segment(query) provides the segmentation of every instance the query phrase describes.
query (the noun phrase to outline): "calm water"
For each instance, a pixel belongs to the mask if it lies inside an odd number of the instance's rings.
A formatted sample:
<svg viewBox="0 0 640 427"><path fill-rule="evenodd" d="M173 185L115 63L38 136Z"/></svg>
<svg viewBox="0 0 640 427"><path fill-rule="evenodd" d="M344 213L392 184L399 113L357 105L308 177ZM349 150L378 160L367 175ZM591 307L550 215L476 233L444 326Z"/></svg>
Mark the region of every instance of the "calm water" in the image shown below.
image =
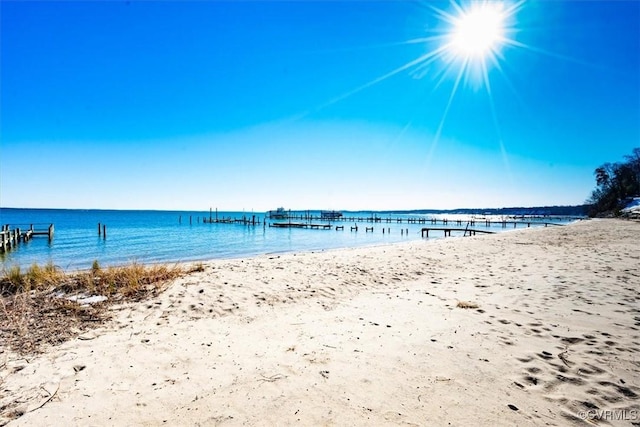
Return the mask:
<svg viewBox="0 0 640 427"><path fill-rule="evenodd" d="M345 226L344 230L283 229L258 226L252 227L239 224L205 223L198 219L209 217L209 212L87 210L31 209L16 209L0 208L0 224L10 224L12 228L27 229L31 223L38 229L45 229L51 222L56 227L52 242L45 236L37 236L5 254L0 254L0 271L15 265L27 267L34 263L45 264L50 262L66 270L84 269L90 267L94 260L98 260L102 266L138 262L142 263L159 262L190 261L251 256L259 254L315 250L373 245L421 239L420 231L426 224L398 224L395 218L420 217L420 215L375 214L383 218L393 218L393 222L359 223L359 232L349 231L354 222L339 222L331 224ZM232 212L218 213L219 218L226 217L240 218L244 216L251 218L254 213ZM99 237L97 229L98 223L105 224L107 228L107 238ZM345 213L349 217L372 217L370 212ZM447 214L447 219L458 218L465 220L469 217ZM262 222L265 214L257 213L255 218ZM492 226L493 231L502 231L502 226ZM372 227L375 232L365 232L365 227ZM441 237L443 232L432 232L434 236ZM423 215L431 219L439 215ZM410 231L401 235L401 229ZM382 227L389 231L382 234ZM484 224L475 227L485 229Z"/></svg>

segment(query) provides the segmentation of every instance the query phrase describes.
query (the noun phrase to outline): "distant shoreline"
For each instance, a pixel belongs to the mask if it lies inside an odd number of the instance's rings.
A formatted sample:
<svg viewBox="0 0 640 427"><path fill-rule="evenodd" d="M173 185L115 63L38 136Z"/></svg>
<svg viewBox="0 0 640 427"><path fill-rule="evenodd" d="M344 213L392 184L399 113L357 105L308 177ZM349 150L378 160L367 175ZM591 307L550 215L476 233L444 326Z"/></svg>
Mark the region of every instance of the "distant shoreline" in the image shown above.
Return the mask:
<svg viewBox="0 0 640 427"><path fill-rule="evenodd" d="M365 209L359 210L337 209L337 211L348 213L355 213L362 212L386 214L465 214L488 215L537 215L560 216L585 216L586 209L590 205L568 205L564 206L515 207L491 208L467 208L445 209L401 209L373 210ZM193 210L183 209L120 209L98 208L45 208L1 207L0 205L0 210L4 209L11 210L42 210L87 211L119 211L185 213L206 213L211 212L207 209L197 209ZM218 212L265 214L268 210L226 210ZM292 212L319 212L325 209L291 209Z"/></svg>

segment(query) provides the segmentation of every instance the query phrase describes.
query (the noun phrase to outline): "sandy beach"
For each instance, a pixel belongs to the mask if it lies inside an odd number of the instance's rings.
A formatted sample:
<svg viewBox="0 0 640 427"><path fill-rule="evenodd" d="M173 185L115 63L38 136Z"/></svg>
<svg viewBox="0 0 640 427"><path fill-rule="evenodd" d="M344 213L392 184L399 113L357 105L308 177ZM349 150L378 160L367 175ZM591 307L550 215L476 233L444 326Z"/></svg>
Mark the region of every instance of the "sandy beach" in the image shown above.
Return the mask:
<svg viewBox="0 0 640 427"><path fill-rule="evenodd" d="M386 246L294 254L272 254L249 259L206 261L204 270L174 281L165 292L152 300L115 307L114 320L37 356L20 356L4 346L0 350L0 425L20 426L185 425L488 425L625 425L640 424L640 223L620 220L589 220L562 227L526 229L491 235L410 242Z"/></svg>

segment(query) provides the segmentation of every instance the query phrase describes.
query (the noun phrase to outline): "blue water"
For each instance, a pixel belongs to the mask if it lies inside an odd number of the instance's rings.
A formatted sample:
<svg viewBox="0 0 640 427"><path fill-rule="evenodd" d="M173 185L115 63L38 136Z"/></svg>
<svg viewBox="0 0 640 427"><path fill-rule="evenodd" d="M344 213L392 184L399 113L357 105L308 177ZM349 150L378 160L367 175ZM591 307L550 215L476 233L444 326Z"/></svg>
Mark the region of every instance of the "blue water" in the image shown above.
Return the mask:
<svg viewBox="0 0 640 427"><path fill-rule="evenodd" d="M52 263L67 271L89 268L95 259L103 266L126 264L132 262L146 263L191 261L252 256L260 254L317 250L374 245L421 239L420 230L429 224L397 223L396 218L417 218L421 215L383 214L374 214L382 218L393 218L391 222L358 222L358 232L349 231L354 222L331 222L335 225L344 225L344 230L286 229L238 224L204 223L201 218L209 218L209 212L165 211L73 210L49 209L20 209L0 208L0 224L10 224L12 228L28 229L30 224L34 224L35 229L46 229L50 223L55 225L55 233L51 241L45 236L37 236L0 256L0 272L12 266L28 267L34 263L43 264ZM255 214L250 212L220 212L217 217L250 218ZM107 238L98 235L98 222L107 226ZM368 212L345 213L344 215L365 218L373 216ZM255 213L256 220L262 222L264 218L264 213ZM445 215L450 219L458 217L466 221L467 216ZM441 237L443 232L431 232L430 237ZM499 224L489 228L495 231L504 230ZM374 232L365 232L365 227L374 227ZM439 215L424 215L430 219ZM486 229L483 224L474 228ZM327 223L317 220L313 223ZM401 234L401 229L409 231Z"/></svg>

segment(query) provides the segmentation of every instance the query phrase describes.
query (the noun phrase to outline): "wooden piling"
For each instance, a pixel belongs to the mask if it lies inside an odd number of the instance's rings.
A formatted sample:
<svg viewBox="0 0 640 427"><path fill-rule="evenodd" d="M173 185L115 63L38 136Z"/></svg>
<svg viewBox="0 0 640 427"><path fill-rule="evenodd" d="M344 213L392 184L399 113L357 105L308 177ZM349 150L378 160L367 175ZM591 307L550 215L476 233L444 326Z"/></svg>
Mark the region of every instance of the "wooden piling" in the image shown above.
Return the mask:
<svg viewBox="0 0 640 427"><path fill-rule="evenodd" d="M103 239L106 239L107 235L106 230L106 225L103 224Z"/></svg>
<svg viewBox="0 0 640 427"><path fill-rule="evenodd" d="M97 225L98 231L98 236L101 236L101 223L98 223L98 227Z"/></svg>

